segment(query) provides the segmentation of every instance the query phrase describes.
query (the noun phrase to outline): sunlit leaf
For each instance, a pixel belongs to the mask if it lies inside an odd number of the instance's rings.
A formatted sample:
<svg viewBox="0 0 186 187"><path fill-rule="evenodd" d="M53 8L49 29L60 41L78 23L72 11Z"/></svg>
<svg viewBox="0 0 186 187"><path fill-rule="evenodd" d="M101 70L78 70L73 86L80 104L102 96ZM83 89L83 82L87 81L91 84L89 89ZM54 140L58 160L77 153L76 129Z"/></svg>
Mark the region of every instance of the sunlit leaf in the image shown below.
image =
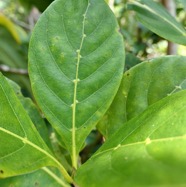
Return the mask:
<svg viewBox="0 0 186 187"><path fill-rule="evenodd" d="M0 74L0 117L1 115L0 122L0 145L1 149L0 154L0 178L4 178L6 177L13 176L30 172L44 166L57 166L61 171L69 182L72 181L68 175L61 164L57 161L48 148L40 136L26 112L18 99L15 94L12 88L2 74Z"/></svg>
<svg viewBox="0 0 186 187"><path fill-rule="evenodd" d="M101 148L98 152L77 171L76 182L82 187L88 187L99 186L103 187L124 186L146 186L150 187L175 186L185 186L186 184L186 136L186 91L182 91L165 98L152 105L139 116L134 118L121 127Z"/></svg>

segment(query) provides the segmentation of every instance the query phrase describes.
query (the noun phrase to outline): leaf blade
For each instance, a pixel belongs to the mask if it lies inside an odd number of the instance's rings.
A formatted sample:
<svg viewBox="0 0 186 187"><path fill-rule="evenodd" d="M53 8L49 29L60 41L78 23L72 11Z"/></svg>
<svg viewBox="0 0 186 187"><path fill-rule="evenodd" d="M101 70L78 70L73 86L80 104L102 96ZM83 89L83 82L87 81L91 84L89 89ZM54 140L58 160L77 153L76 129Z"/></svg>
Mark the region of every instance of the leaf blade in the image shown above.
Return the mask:
<svg viewBox="0 0 186 187"><path fill-rule="evenodd" d="M128 4L128 8L133 10L137 12L137 16L138 20L148 28L157 34L166 39L179 44L186 45L186 41L185 37L186 35L186 31L182 25L173 17L169 14L165 8L159 4L153 1L143 0L139 1L141 2L136 2Z"/></svg>
<svg viewBox="0 0 186 187"><path fill-rule="evenodd" d="M60 187L69 187L68 183L67 185L63 178L57 170L56 168L42 168L42 169L35 171L35 172L24 175L18 176L0 180L0 185L3 186L12 186L16 187L33 186L41 186Z"/></svg>
<svg viewBox="0 0 186 187"><path fill-rule="evenodd" d="M81 167L77 173L76 179L80 186L84 186L96 183L96 185L110 187L114 185L121 186L180 186L186 184L184 177L186 173L185 157L186 153L185 149L186 139L185 133L186 131L185 125L186 121L186 117L185 113L186 109L185 105L186 91L182 91L161 100L151 106L139 116L132 119L117 131L90 160ZM86 171L88 176L84 175Z"/></svg>
<svg viewBox="0 0 186 187"><path fill-rule="evenodd" d="M83 142L91 130L109 106L117 90L121 80L124 63L124 49L121 37L116 30L118 28L116 20L104 1L92 0L65 1L59 0L52 4L43 16L36 27L31 40L29 56L29 70L34 94L39 105L50 122L61 136L72 157L74 167L76 168L77 156L82 146ZM46 30L45 34L40 34L44 27ZM76 28L71 26L76 25ZM53 75L55 71L55 77ZM47 46L46 48L42 46Z"/></svg>
<svg viewBox="0 0 186 187"><path fill-rule="evenodd" d="M67 180L71 181L70 178L63 167L55 158L38 133L20 102L16 96L12 88L2 74L0 74L0 106L2 109L0 112L1 117L0 120L0 130L1 138L0 145L1 149L0 156L0 171L1 169L0 178L12 176L29 172L35 170L39 168L47 165L51 165L60 168L62 172L65 176L65 178L67 174ZM19 160L20 156L24 156L24 160ZM29 153L29 155L26 154Z"/></svg>
<svg viewBox="0 0 186 187"><path fill-rule="evenodd" d="M162 99L163 98L185 89L186 89L186 76L185 78L186 70L186 58L183 56L165 56L145 61L125 72L117 94L105 116L99 123L98 129L102 132L105 137L107 138L111 137L112 134L116 132L118 128L122 126L124 123L137 116L154 103Z"/></svg>
<svg viewBox="0 0 186 187"><path fill-rule="evenodd" d="M17 84L11 80L9 79L7 79L9 83L14 90L14 91L24 108L27 112L29 116L36 128L42 138L50 149L51 147L51 143L49 137L49 133L46 125L44 120L41 115L37 107L30 98L26 97L23 96L21 91L21 87Z"/></svg>

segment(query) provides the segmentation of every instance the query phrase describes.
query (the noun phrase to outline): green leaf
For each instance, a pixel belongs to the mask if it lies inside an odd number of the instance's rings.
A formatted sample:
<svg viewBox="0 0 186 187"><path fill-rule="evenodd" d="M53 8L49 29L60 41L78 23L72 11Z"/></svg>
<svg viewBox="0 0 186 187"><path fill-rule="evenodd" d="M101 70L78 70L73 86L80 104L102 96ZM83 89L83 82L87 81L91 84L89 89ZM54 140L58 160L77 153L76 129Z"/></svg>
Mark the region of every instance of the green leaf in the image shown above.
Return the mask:
<svg viewBox="0 0 186 187"><path fill-rule="evenodd" d="M49 136L49 133L45 122L35 105L30 98L26 98L22 97L21 99L20 97L20 100L23 106L27 112L32 121L40 135L47 145L47 146L51 147Z"/></svg>
<svg viewBox="0 0 186 187"><path fill-rule="evenodd" d="M103 0L79 0L75 1L71 0L57 0L44 12L34 29L30 44L29 53L29 69L33 92L38 103L47 118L61 136L67 148L72 156L73 167L77 168L77 156L82 146L85 139L108 108L112 101L118 89L124 67L124 48L122 38L118 32L118 27L117 22L112 12Z"/></svg>
<svg viewBox="0 0 186 187"><path fill-rule="evenodd" d="M35 187L39 186L42 187L46 186L51 187L70 187L69 185L65 183L63 178L57 170L58 169L52 168L42 168L42 169L35 171L35 172L20 176L13 177L5 179L1 179L0 182L0 186L5 187Z"/></svg>
<svg viewBox="0 0 186 187"><path fill-rule="evenodd" d="M57 166L65 176L67 180L71 182L71 178L70 178L61 164L55 159L37 131L25 110L16 96L12 88L5 79L1 73L0 76L0 109L1 107L0 114L0 145L1 149L0 156L0 178L4 178L6 177L13 176L30 172L44 166Z"/></svg>
<svg viewBox="0 0 186 187"><path fill-rule="evenodd" d="M165 8L159 3L159 4L151 0L142 0L139 2L135 1L135 2L128 4L128 9L136 11L138 20L143 24L149 29L153 31L153 32L166 39L179 44L186 45L186 31L182 25L173 17L169 14Z"/></svg>
<svg viewBox="0 0 186 187"><path fill-rule="evenodd" d="M154 59L146 61L132 68L124 74L123 79L118 92L111 106L105 116L103 120L100 121L98 129L103 133L106 138L110 137L115 131L127 121L138 115L144 111L147 107L167 96L182 90L186 88L186 57L182 56L167 56L165 57L161 57Z"/></svg>
<svg viewBox="0 0 186 187"><path fill-rule="evenodd" d="M165 186L185 186L186 184L186 136L186 91L184 90L163 99L157 102L151 106L139 116L132 119L118 130L101 148L92 158L79 168L75 179L79 186L84 187L88 187L99 186L103 187L124 186L129 186L133 187L140 186L156 187Z"/></svg>
<svg viewBox="0 0 186 187"><path fill-rule="evenodd" d="M12 81L8 79L9 84L11 85L14 90L14 91L24 108L27 112L29 116L36 128L40 135L47 145L47 146L51 148L51 145L49 137L49 133L45 122L44 121L44 120L39 112L38 108L36 106L30 98L26 97L23 96L21 91L21 87L19 85Z"/></svg>

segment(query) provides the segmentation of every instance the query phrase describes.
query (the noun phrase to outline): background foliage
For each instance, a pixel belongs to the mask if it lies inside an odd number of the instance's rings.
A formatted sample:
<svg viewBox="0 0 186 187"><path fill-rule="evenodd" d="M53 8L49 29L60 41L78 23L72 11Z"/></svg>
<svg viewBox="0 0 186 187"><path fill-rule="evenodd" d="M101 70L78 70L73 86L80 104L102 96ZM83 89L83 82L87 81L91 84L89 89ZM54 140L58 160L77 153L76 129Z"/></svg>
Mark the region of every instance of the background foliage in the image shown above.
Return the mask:
<svg viewBox="0 0 186 187"><path fill-rule="evenodd" d="M34 124L41 124L37 128L43 138L47 134L49 134L50 138L45 140L46 144L53 149L57 157L63 164L67 170L72 168L69 164L70 156L68 152L64 148L66 147L61 143L59 134L53 129L40 111L32 103L31 99L33 99L30 83L27 70L28 62L28 46L32 30L40 15L53 0L0 0L0 67L0 71L6 76L20 85L21 89L14 85L15 86L15 90L30 116L38 116L31 118L34 121L38 121ZM142 19L135 5L126 4L134 1L128 0L106 0L116 16L120 27L120 32L125 40L126 58L125 72L137 64L139 64L146 59L163 56L167 54L174 54L185 55L186 50L185 46L171 43L158 33L155 34L156 31L149 27L145 27L145 23L142 25L139 21ZM162 93L158 94L163 96L159 98L153 95L153 89L163 82L166 78L165 69L161 65L163 80L158 79L159 74L154 74L154 76L145 81L156 84L155 86L147 87L150 89L149 94L150 94L149 105L168 94L176 92L180 89L179 86L181 83L182 89L185 89L184 75L185 67L179 66L175 66L174 70L178 73L183 70L180 75L174 74L172 81L168 81L169 87ZM105 124L100 122L95 130L90 133L80 154L82 164L103 144L105 138L109 138L110 134L108 133L115 131L115 129L109 128L107 132L103 131ZM4 180L1 185L5 185L9 184L15 180L17 181L17 186L22 183L30 181L30 183L37 184L41 177L45 179L42 183L55 183L55 181L48 181L47 178L46 171L40 170L33 174L33 178L31 178L26 176L17 180L13 177L10 181ZM127 93L133 93L132 89L129 85L133 84L134 80L142 76L136 73L141 67L151 72L151 68L147 67L148 61L147 59L146 63L140 65L136 68L129 71L131 77L128 77L128 72L123 76L128 78L123 82L124 86L119 89ZM176 14L176 18L182 26L186 25L186 5L184 0L176 0L173 8ZM132 107L127 109L128 118L133 118L147 107L144 103L138 109L135 105L133 95L128 99L127 102L131 102ZM134 85L141 95L143 101L147 98L138 87L138 85ZM159 68L158 64L162 62L161 58L157 60L156 59L153 68ZM173 45L177 45L175 53L170 53L169 48ZM157 1L164 6L171 2L170 1ZM126 103L126 100L122 101L116 97L116 102ZM30 98L25 100L21 94ZM44 126L45 131L41 131L41 126ZM175 80L178 85L178 87L174 87ZM104 121L106 121L108 116L104 116ZM56 175L61 177L59 173L55 171ZM94 159L99 161L99 157L95 157ZM136 12L130 10L136 8ZM169 63L174 66L170 59ZM111 117L112 119L112 111L110 111ZM170 70L169 75L173 72ZM156 82L157 78L160 82ZM122 120L127 121L127 119L123 119ZM180 59L176 59L178 62ZM33 106L30 108L27 106Z"/></svg>
<svg viewBox="0 0 186 187"><path fill-rule="evenodd" d="M31 33L35 23L40 15L53 0L49 0L45 1L41 0L33 1L35 0L1 0L0 3L0 52L1 56L0 63L0 69L3 73L5 75L18 83L21 87L22 91L24 95L32 97L32 93L30 87L30 85L27 73L27 59L28 45ZM126 61L125 70L126 70L146 59L167 54L168 41L162 38L149 30L139 22L137 21L135 12L128 11L127 3L132 2L129 0L107 0L107 2L110 6L114 12L118 20L120 27L120 31L123 36L125 41L126 53ZM83 160L86 160L87 155L90 155L92 151L94 152L97 148L102 140L100 139L101 137L99 133L95 131L91 134L89 139L87 139L87 147L81 152ZM175 7L177 19L184 25L186 24L185 1L178 0L174 2L176 5ZM185 50L184 46L179 45L177 52L177 54L184 54Z"/></svg>

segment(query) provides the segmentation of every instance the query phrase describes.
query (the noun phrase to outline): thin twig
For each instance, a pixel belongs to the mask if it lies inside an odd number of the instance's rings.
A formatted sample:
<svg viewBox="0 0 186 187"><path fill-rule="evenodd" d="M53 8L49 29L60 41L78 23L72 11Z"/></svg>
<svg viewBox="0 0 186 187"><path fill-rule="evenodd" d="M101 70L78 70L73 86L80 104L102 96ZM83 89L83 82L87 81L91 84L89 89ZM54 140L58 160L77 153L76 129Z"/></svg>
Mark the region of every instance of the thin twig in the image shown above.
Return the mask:
<svg viewBox="0 0 186 187"><path fill-rule="evenodd" d="M5 72L16 74L23 75L28 75L28 71L24 69L22 69L10 68L9 66L5 65L0 65L0 71Z"/></svg>
<svg viewBox="0 0 186 187"><path fill-rule="evenodd" d="M173 17L176 17L176 5L174 1L175 0L162 0L162 3L168 11ZM167 54L170 55L176 55L177 53L177 49L178 45L175 43L168 41Z"/></svg>
<svg viewBox="0 0 186 187"><path fill-rule="evenodd" d="M31 26L28 24L19 20L17 20L13 18L11 19L15 22L14 23L27 30L30 31L32 30Z"/></svg>

